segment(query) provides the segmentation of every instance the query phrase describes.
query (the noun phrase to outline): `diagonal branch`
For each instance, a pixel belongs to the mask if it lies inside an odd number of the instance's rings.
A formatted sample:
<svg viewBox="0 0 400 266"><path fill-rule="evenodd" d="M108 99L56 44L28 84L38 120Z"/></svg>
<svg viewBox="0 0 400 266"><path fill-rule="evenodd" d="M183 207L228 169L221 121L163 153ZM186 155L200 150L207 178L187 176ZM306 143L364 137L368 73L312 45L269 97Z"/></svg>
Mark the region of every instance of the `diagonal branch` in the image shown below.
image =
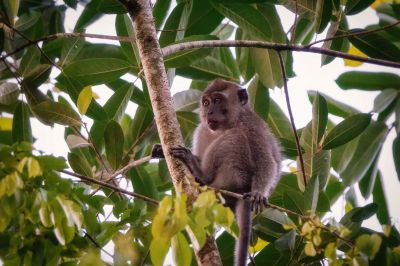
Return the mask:
<svg viewBox="0 0 400 266"><path fill-rule="evenodd" d="M148 197L141 194L140 194L123 189L102 181L88 177L83 175L68 171L69 170L59 170L59 172L72 176L76 177L84 181L91 183L96 184L103 187L108 188L114 191L127 195L140 199L158 206L159 202L156 200Z"/></svg>

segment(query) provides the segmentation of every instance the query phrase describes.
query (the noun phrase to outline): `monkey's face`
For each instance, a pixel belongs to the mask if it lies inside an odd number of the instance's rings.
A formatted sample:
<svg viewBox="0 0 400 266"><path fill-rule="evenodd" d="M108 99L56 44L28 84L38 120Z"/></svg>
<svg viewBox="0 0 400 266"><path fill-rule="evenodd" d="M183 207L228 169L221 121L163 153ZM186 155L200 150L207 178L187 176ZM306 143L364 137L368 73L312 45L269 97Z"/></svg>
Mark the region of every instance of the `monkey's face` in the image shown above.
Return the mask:
<svg viewBox="0 0 400 266"><path fill-rule="evenodd" d="M201 100L201 117L203 124L206 124L208 128L214 131L219 130L223 130L229 127L229 120L230 115L229 108L229 99L225 97L225 95L219 92L215 92L209 95L204 95Z"/></svg>

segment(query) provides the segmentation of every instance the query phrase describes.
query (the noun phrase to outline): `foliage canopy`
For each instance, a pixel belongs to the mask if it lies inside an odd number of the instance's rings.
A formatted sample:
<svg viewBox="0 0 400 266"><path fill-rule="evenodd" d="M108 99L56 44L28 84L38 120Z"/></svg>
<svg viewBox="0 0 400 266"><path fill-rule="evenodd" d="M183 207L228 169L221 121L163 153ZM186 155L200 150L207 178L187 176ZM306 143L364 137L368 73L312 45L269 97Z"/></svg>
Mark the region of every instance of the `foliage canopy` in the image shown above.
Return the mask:
<svg viewBox="0 0 400 266"><path fill-rule="evenodd" d="M213 234L217 228L225 228L216 241L224 265L232 265L234 236L238 233L232 212L221 204L213 191L205 190L188 209L185 195L176 195L164 161L146 163L125 169L129 163L149 155L152 147L158 140L148 89L141 71L141 62L131 21L123 4L116 0L79 1L75 0L3 0L0 5L0 259L6 265L104 265L111 261L114 265L145 264L161 265L170 247L176 265L189 265L195 263L190 245L203 246L207 234ZM174 106L185 142L189 145L191 136L198 122L196 111L199 95L211 80L220 78L240 83L248 83L251 107L267 122L281 143L283 155L294 168L293 172L285 173L269 200L271 204L285 208L287 213L270 207L254 218L251 254L256 265L322 265L324 260L333 265L400 265L400 233L392 224L382 184L383 177L377 165L382 147L391 129L398 134L393 143L393 158L400 178L400 76L384 71L371 73L350 70L337 77L336 84L344 90L351 89L380 91L370 113L362 113L352 107L323 94L312 91L308 92L312 108L312 119L306 127L297 130L304 167L305 179L300 168L298 151L290 122L281 108L269 96L269 90L284 86L278 53L272 49L238 47L234 48L193 48L164 57L171 85L176 75L192 80L190 88L173 95ZM255 40L275 43L313 46L316 34L328 32L322 47L340 52L362 54L366 57L400 63L400 2L388 0L315 0L196 0L184 1L158 0L154 2L153 13L161 47L188 42L207 40ZM31 128L32 118L50 126L56 123L65 126L65 140L70 150L66 159L46 154L34 148L35 137ZM375 8L380 23L361 29L349 29L346 19L368 8ZM108 14L114 16L116 36L95 36L85 33L88 27ZM342 194L346 200L346 213L340 220L324 219ZM283 27L276 5L281 5L295 13L296 20L287 33ZM67 10L83 7L72 32L66 33L64 22ZM103 106L99 104L92 89L96 85L106 86L115 92ZM294 77L292 51L281 51L287 78ZM363 221L375 214L383 228L383 233L362 226ZM146 197L141 199L128 197L123 190L113 191L120 181L135 193ZM356 189L366 199L372 197L373 203L363 206L357 206ZM92 37L119 40L113 44L89 42ZM191 227L198 243L189 243L185 227ZM125 113L129 101L138 107L133 117ZM334 61L335 56L321 55L321 65ZM110 187L90 180L110 181L110 177L116 178ZM111 241L115 245L112 254L103 248ZM333 115L343 120L337 124L331 121ZM136 76L141 82L141 87L134 81ZM76 177L67 178L66 173Z"/></svg>

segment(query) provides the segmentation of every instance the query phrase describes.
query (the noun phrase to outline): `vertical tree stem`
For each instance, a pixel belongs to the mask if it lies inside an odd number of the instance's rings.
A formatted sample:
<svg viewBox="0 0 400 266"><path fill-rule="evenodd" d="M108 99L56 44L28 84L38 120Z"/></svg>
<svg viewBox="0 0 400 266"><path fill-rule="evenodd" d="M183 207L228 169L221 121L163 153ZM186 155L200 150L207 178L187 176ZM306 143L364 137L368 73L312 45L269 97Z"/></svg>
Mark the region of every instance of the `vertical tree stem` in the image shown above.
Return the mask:
<svg viewBox="0 0 400 266"><path fill-rule="evenodd" d="M281 53L279 50L276 50L277 54L278 54L281 70L283 80L284 84L284 92L288 111L292 129L293 132L295 137L296 146L299 158L302 175L304 184L304 186L307 186L307 181L305 171L304 162L302 154L302 152L299 139L296 128L292 112L289 95L286 75L285 68Z"/></svg>
<svg viewBox="0 0 400 266"><path fill-rule="evenodd" d="M146 81L149 91L150 98L161 143L163 148L166 161L176 191L187 193L189 203L193 201L197 194L197 190L191 186L187 179L190 175L182 163L172 157L169 151L171 147L175 147L179 145L183 145L183 140L177 118L172 104L172 100L162 54L157 37L152 11L149 0L119 0L125 5L134 24L134 28L136 37L136 43L138 47ZM198 265L222 265L218 250L213 236L209 236L202 250L195 250L196 257Z"/></svg>

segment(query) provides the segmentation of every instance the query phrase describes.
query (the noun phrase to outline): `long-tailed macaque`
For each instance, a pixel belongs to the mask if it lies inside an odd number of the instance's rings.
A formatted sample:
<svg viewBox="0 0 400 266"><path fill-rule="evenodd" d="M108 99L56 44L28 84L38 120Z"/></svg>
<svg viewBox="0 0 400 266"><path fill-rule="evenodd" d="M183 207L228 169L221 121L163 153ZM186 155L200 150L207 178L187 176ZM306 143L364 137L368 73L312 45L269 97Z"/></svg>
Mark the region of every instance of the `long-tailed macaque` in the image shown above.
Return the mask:
<svg viewBox="0 0 400 266"><path fill-rule="evenodd" d="M256 115L248 106L248 96L246 90L233 83L222 80L216 80L204 91L200 100L200 123L193 136L192 151L184 147L176 147L171 149L172 155L180 160L186 165L197 181L201 184L242 194L244 199L238 199L230 197L225 197L226 203L234 212L240 231L239 238L236 243L235 265L240 266L246 265L248 257L248 249L251 227L251 211L260 212L266 203L269 196L279 179L281 158L278 143L263 120Z"/></svg>

